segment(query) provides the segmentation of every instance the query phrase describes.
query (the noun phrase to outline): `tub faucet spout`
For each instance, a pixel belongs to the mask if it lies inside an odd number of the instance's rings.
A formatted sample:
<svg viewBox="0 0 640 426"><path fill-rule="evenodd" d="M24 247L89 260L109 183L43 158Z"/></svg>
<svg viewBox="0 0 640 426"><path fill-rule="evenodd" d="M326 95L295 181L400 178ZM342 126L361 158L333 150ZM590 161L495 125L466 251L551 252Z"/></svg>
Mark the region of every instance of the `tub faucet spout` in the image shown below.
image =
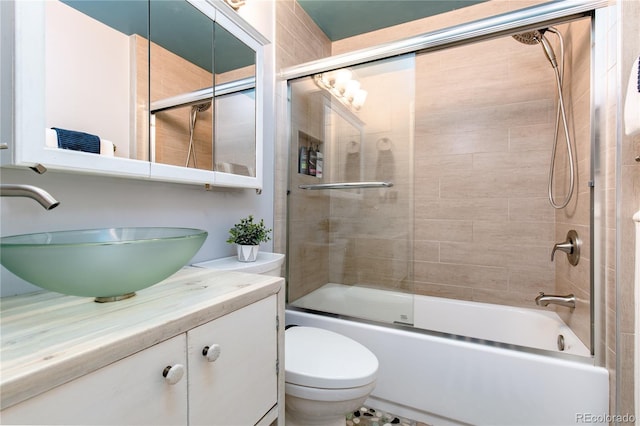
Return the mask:
<svg viewBox="0 0 640 426"><path fill-rule="evenodd" d="M546 295L541 291L535 299L536 305L541 306L547 306L550 304L556 304L562 306L571 308L575 308L576 299L573 293L565 296L553 295Z"/></svg>
<svg viewBox="0 0 640 426"><path fill-rule="evenodd" d="M42 205L46 210L50 210L58 206L60 203L47 192L40 188L34 186L28 185L2 184L0 187L0 196L5 197L25 197L33 199Z"/></svg>

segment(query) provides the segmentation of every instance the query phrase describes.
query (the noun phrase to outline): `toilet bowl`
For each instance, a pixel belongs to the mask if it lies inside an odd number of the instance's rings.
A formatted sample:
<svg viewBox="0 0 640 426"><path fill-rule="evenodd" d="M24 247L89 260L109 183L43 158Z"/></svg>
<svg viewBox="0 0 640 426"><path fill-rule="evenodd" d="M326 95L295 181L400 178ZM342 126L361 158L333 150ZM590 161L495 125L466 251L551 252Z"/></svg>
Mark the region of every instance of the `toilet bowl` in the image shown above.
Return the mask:
<svg viewBox="0 0 640 426"><path fill-rule="evenodd" d="M345 426L345 415L358 409L368 397L375 387L378 368L378 361L375 355L363 345L347 337L331 331L314 327L298 326L289 326L285 332L285 394L286 426ZM284 254L260 252L255 263L239 262L235 256L196 263L192 265L196 267L280 276L280 271L284 258Z"/></svg>
<svg viewBox="0 0 640 426"><path fill-rule="evenodd" d="M294 326L285 330L285 405L287 426L319 425L328 426L345 426L345 414L357 410L364 402L375 387L378 367L378 360L372 352L359 343L345 336L323 329L312 327Z"/></svg>

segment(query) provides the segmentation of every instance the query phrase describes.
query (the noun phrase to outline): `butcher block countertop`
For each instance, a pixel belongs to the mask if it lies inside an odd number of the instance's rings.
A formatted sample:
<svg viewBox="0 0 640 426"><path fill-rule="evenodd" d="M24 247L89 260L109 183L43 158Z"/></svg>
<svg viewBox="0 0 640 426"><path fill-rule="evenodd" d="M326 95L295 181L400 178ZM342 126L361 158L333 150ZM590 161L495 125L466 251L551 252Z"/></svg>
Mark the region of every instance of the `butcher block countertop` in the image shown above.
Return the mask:
<svg viewBox="0 0 640 426"><path fill-rule="evenodd" d="M136 296L125 300L107 303L95 303L92 298L68 296L52 292L43 291L0 299L0 409L6 408L142 350L281 291L285 281L278 277L186 267L159 284L137 292Z"/></svg>

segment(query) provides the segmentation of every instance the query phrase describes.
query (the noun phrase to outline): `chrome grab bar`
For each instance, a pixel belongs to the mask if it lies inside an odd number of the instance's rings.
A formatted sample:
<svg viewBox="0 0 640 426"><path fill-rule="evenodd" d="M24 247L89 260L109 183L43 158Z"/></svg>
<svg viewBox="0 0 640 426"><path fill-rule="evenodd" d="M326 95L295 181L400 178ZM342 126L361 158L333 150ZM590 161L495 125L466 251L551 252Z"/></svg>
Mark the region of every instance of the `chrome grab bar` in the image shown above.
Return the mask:
<svg viewBox="0 0 640 426"><path fill-rule="evenodd" d="M314 190L337 189L348 189L371 188L375 188L392 187L394 183L382 181L378 182L374 181L369 182L343 182L335 183L313 184L307 184L299 185L298 188L306 190Z"/></svg>

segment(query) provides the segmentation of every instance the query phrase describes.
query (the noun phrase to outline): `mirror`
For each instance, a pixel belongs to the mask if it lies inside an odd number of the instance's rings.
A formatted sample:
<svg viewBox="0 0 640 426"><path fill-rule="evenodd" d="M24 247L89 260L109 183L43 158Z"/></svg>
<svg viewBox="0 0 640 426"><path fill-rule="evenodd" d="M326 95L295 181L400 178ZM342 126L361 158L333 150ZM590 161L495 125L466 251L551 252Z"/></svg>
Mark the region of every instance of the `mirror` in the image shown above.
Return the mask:
<svg viewBox="0 0 640 426"><path fill-rule="evenodd" d="M146 105L133 103L132 91L136 90L142 95L148 92L148 67L136 71L129 52L139 47L132 42L135 37L148 38L148 6L146 2L114 1L116 2L69 0L45 2L45 118L45 135L47 148L58 148L58 136L52 127L95 135L108 142L100 145L100 155L146 160L144 156L138 157L135 153L135 147L145 143L144 124L137 120L145 115ZM87 140L80 140L68 149L95 153ZM130 77L135 73L139 74L137 82ZM68 148L65 142L61 147Z"/></svg>
<svg viewBox="0 0 640 426"><path fill-rule="evenodd" d="M256 90L257 46L252 47L229 31L215 18L217 10L204 4L205 13L185 0L122 1L118 0L64 0L46 2L46 118L47 148L61 148L166 165L256 177ZM99 149L84 140L77 145L58 146L61 132L52 128L64 129L99 136ZM223 25L237 29L229 19L220 15Z"/></svg>
<svg viewBox="0 0 640 426"><path fill-rule="evenodd" d="M256 56L254 51L239 40L224 28L216 23L215 30L215 57L214 61L216 70L215 81L216 88L215 107L215 133L214 138L215 154L215 170L239 175L255 177L256 151L256 92L255 88L256 74Z"/></svg>
<svg viewBox="0 0 640 426"><path fill-rule="evenodd" d="M211 22L208 17L191 6L183 11L188 17L183 18L185 30L179 42L172 36L165 40L155 36L156 28L162 29L176 25L176 11L168 12L170 2L153 2L151 6L151 44L150 48L151 74L150 82L151 90L151 161L171 165L219 171L247 176L255 176L256 104L255 97L256 53L216 22ZM194 46L192 51L184 46ZM175 55L173 51L185 53Z"/></svg>
<svg viewBox="0 0 640 426"><path fill-rule="evenodd" d="M214 25L210 18L188 3L184 2L175 2L155 1L150 3L150 39L149 50L150 72L150 160L157 163L213 170L212 161L213 143L213 112L210 89L214 83L213 67Z"/></svg>

